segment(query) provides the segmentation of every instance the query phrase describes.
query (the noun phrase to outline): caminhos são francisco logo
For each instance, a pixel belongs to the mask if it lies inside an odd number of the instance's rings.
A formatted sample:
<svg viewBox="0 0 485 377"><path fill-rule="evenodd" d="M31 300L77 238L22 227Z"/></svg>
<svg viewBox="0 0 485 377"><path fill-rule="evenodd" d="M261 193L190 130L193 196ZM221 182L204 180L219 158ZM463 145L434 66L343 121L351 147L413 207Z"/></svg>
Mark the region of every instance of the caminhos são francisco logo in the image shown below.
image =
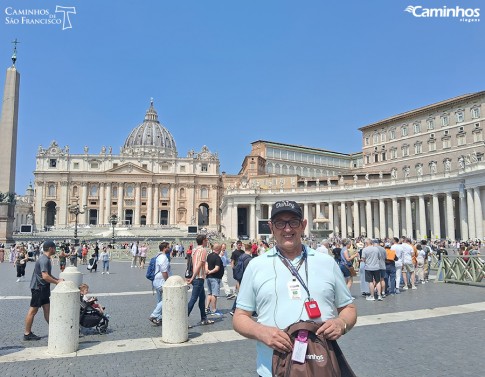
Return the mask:
<svg viewBox="0 0 485 377"><path fill-rule="evenodd" d="M55 10L44 8L17 8L9 6L4 9L5 19L5 25L57 25L62 26L62 30L70 29L72 28L71 15L77 14L75 7L69 6L62 6L56 5Z"/></svg>

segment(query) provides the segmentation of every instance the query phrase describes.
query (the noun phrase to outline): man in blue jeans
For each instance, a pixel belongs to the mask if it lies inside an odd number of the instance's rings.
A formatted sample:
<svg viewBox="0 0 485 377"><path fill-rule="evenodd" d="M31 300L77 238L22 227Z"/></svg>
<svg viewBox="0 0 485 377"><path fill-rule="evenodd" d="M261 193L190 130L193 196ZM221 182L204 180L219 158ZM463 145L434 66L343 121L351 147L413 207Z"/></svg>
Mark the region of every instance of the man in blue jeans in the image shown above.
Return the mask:
<svg viewBox="0 0 485 377"><path fill-rule="evenodd" d="M206 235L200 233L196 239L197 247L192 251L193 269L193 274L191 278L187 279L187 283L193 285L192 294L188 304L188 314L189 316L197 300L201 316L201 322L198 324L205 325L213 324L215 322L207 319L207 315L205 309L205 301L206 299L204 287L204 283L206 276L206 267L207 253L206 246L208 241Z"/></svg>

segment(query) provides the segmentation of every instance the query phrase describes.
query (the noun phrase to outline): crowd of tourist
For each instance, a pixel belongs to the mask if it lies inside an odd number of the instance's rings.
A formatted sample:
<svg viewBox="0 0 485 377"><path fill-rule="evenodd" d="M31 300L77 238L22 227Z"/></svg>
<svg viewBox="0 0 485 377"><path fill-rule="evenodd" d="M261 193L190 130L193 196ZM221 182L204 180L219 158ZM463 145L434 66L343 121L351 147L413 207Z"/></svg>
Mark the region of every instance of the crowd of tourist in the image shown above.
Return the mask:
<svg viewBox="0 0 485 377"><path fill-rule="evenodd" d="M458 241L418 241L403 237L399 238L373 239L362 237L351 239L342 239L334 237L310 244L317 252L327 254L333 257L346 282L347 288L351 289L355 277L360 280L361 294L369 301L381 301L387 296L398 294L405 290L417 290L418 286L428 282L432 260L440 261L442 256L447 254L462 255L466 263L467 257L480 254L481 240L464 242ZM200 325L208 325L214 323L213 318L222 316L222 312L217 308L219 298L223 297L235 301L229 314L234 315L236 308L237 296L244 271L252 259L267 252L273 248L273 243L262 240L255 242L239 240L229 244L218 242L210 243L206 235L199 235L194 243L164 242L160 243L156 256L156 272L153 286L157 299L156 305L148 320L157 327L162 322L162 295L164 282L171 274L170 261L174 258L183 258L192 265L190 273L186 273L187 284L192 285L192 293L188 305L189 315L197 302L201 317ZM97 242L82 242L78 247L65 242L60 242L56 245L57 252L51 254L52 264L58 264L61 271L68 265L87 265L88 270L96 272L98 262L102 267L102 274L109 274L109 265L112 249L109 243ZM12 245L6 258L16 268L17 283L25 279L27 264L38 260L43 246L41 242L27 242ZM123 245L131 255L131 268L146 269L150 259L150 243L135 241ZM228 284L228 275L231 269L236 286L232 289ZM1 246L0 262L4 262L5 252ZM238 272L238 264L242 266L242 273Z"/></svg>

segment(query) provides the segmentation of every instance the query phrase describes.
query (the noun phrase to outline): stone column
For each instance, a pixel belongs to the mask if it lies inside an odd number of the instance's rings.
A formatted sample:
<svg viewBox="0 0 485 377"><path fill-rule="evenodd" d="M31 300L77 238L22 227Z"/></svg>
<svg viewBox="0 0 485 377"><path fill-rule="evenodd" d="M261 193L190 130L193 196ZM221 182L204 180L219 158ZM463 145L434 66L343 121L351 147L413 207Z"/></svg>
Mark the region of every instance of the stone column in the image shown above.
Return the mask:
<svg viewBox="0 0 485 377"><path fill-rule="evenodd" d="M100 183L99 188L99 210L98 223L99 225L103 225L107 223L107 219L105 215L105 185L104 183Z"/></svg>
<svg viewBox="0 0 485 377"><path fill-rule="evenodd" d="M83 202L79 205L82 207L86 205L87 207L88 205L88 183L86 182L82 182L82 196L81 201ZM89 223L88 221L89 211L87 208L82 215L81 213L81 216L79 216L79 225L84 224L84 225Z"/></svg>
<svg viewBox="0 0 485 377"><path fill-rule="evenodd" d="M196 220L194 225L198 225L198 215L197 211L198 209L196 205L196 194L195 196L196 185L188 185L189 194L191 199L189 202L189 211L190 217L194 216Z"/></svg>
<svg viewBox="0 0 485 377"><path fill-rule="evenodd" d="M106 183L106 221L108 221L110 216L112 215L111 211L112 195L112 183Z"/></svg>
<svg viewBox="0 0 485 377"><path fill-rule="evenodd" d="M268 219L270 219L271 215L272 208L272 204L268 204Z"/></svg>
<svg viewBox="0 0 485 377"><path fill-rule="evenodd" d="M393 236L398 238L400 237L399 226L399 216L398 201L396 197L392 198L392 218Z"/></svg>
<svg viewBox="0 0 485 377"><path fill-rule="evenodd" d="M372 204L372 216L374 220L374 228L373 226L374 234L374 238L380 238L380 234L379 231L380 229L378 221L379 221L379 203L378 201L374 201Z"/></svg>
<svg viewBox="0 0 485 377"><path fill-rule="evenodd" d="M170 208L169 221L169 225L176 224L176 202L176 187L173 183L170 186ZM209 217L208 220L209 222Z"/></svg>
<svg viewBox="0 0 485 377"><path fill-rule="evenodd" d="M61 181L60 184L61 188L60 193L59 217L58 223L62 226L67 226L68 224L68 212L67 208L68 204L68 182L66 181Z"/></svg>
<svg viewBox="0 0 485 377"><path fill-rule="evenodd" d="M340 204L340 208L341 226L341 235L342 239L345 238L347 238L347 233L346 214L346 205L345 201L342 201Z"/></svg>
<svg viewBox="0 0 485 377"><path fill-rule="evenodd" d="M152 226L153 224L152 216L153 214L153 184L148 182L147 187L147 221L146 219L147 226Z"/></svg>
<svg viewBox="0 0 485 377"><path fill-rule="evenodd" d="M310 203L305 203L304 206L306 206L306 213L307 225L305 230L305 234L308 236L310 236L311 230L313 227L313 219L312 204Z"/></svg>
<svg viewBox="0 0 485 377"><path fill-rule="evenodd" d="M339 235L341 231L339 217L339 211L337 202L332 204L333 210L333 217L334 231L335 235Z"/></svg>
<svg viewBox="0 0 485 377"><path fill-rule="evenodd" d="M315 205L316 210L315 211L315 218L317 218L317 219L322 217L321 214L321 207L320 202L317 202Z"/></svg>
<svg viewBox="0 0 485 377"><path fill-rule="evenodd" d="M382 239L386 237L385 220L385 204L384 199L379 199L379 237Z"/></svg>
<svg viewBox="0 0 485 377"><path fill-rule="evenodd" d="M475 186L474 191L474 201L475 215L476 237L477 238L481 240L483 239L483 221L482 206L480 192L480 188Z"/></svg>
<svg viewBox="0 0 485 377"><path fill-rule="evenodd" d="M136 183L135 186L135 207L133 223L135 226L139 226L140 224L141 210L141 200L140 183Z"/></svg>
<svg viewBox="0 0 485 377"><path fill-rule="evenodd" d="M251 203L249 207L249 230L248 235L251 240L255 240L256 239L255 224L256 211L255 210L255 203ZM305 230L305 234L308 228L307 226L307 229Z"/></svg>
<svg viewBox="0 0 485 377"><path fill-rule="evenodd" d="M411 200L410 196L405 198L406 214L406 234L408 238L413 238L412 216Z"/></svg>
<svg viewBox="0 0 485 377"><path fill-rule="evenodd" d="M263 206L259 198L256 198L255 209L255 225L254 229L255 235L255 239L258 239L259 231L259 221L262 220L263 210ZM216 222L212 223L210 224L216 224ZM216 211L215 209L214 212Z"/></svg>
<svg viewBox="0 0 485 377"><path fill-rule="evenodd" d="M346 202L346 229L347 237L350 237L350 233L351 235L353 232L353 223L352 206L352 202Z"/></svg>
<svg viewBox="0 0 485 377"><path fill-rule="evenodd" d="M154 225L158 225L160 224L159 213L159 184L155 184L153 196L153 216L152 221Z"/></svg>
<svg viewBox="0 0 485 377"><path fill-rule="evenodd" d="M459 203L460 223L460 227L461 239L464 240L469 240L468 226L467 213L466 194L460 190L459 197Z"/></svg>
<svg viewBox="0 0 485 377"><path fill-rule="evenodd" d="M446 195L446 238L449 239L454 240L456 239L455 235L454 216L452 194L451 192L447 192Z"/></svg>
<svg viewBox="0 0 485 377"><path fill-rule="evenodd" d="M238 237L238 205L234 203L233 203L232 207L231 220L231 224L232 234L230 237L237 239Z"/></svg>
<svg viewBox="0 0 485 377"><path fill-rule="evenodd" d="M360 223L359 235L364 235L362 234L366 233L366 227L365 202L359 202L359 220L361 220Z"/></svg>
<svg viewBox="0 0 485 377"><path fill-rule="evenodd" d="M73 281L62 281L53 289L51 297L49 331L47 353L55 355L60 355L73 353L78 350L79 342L79 327L80 315L79 290Z"/></svg>
<svg viewBox="0 0 485 377"><path fill-rule="evenodd" d="M59 273L59 278L68 281L74 282L76 287L78 287L82 284L83 280L83 275L78 269L76 266L69 266L65 267L64 271Z"/></svg>
<svg viewBox="0 0 485 377"><path fill-rule="evenodd" d="M36 181L35 184L36 188L35 193L35 205L34 209L35 213L34 212L35 218L34 229L38 231L43 229L43 228L45 224L45 219L43 215L42 209L43 197L44 183L40 181Z"/></svg>
<svg viewBox="0 0 485 377"><path fill-rule="evenodd" d="M438 194L433 194L432 198L433 210L433 233L432 238L435 239L439 239L441 238L440 229L440 222L439 205L439 201Z"/></svg>
<svg viewBox="0 0 485 377"><path fill-rule="evenodd" d="M359 209L359 203L358 201L354 201L353 206L353 218L354 226L353 228L354 238L360 236L361 232L360 233L360 228Z"/></svg>
<svg viewBox="0 0 485 377"><path fill-rule="evenodd" d="M400 202L400 214L401 232L400 230L401 235L405 236L409 236L407 234L406 213L406 210L405 199L401 199Z"/></svg>
<svg viewBox="0 0 485 377"><path fill-rule="evenodd" d="M162 332L162 341L166 343L170 343L174 344L186 342L188 339L188 308L187 304L188 298L188 288L186 283L182 277L178 276L171 276L166 281L163 288Z"/></svg>
<svg viewBox="0 0 485 377"><path fill-rule="evenodd" d="M420 195L418 198L419 218L419 233L418 238L422 239L426 239L427 235L426 228L426 211L425 200L424 195Z"/></svg>
<svg viewBox="0 0 485 377"><path fill-rule="evenodd" d="M124 193L124 186L122 182L118 183L118 202L117 209L118 213L117 215L121 224L123 224L123 220L125 220L123 213L124 205L123 207Z"/></svg>
<svg viewBox="0 0 485 377"><path fill-rule="evenodd" d="M386 221L387 225L386 229L388 237L392 238L393 237L394 237L392 225L392 208L391 204L388 199L386 202Z"/></svg>
<svg viewBox="0 0 485 377"><path fill-rule="evenodd" d="M366 210L365 208L366 216L366 233L368 238L373 238L372 218L372 205L370 200L366 200Z"/></svg>
<svg viewBox="0 0 485 377"><path fill-rule="evenodd" d="M329 228L330 230L334 230L334 217L333 206L333 202L328 202L328 210Z"/></svg>
<svg viewBox="0 0 485 377"><path fill-rule="evenodd" d="M466 189L467 201L468 226L469 236L470 239L475 239L476 237L475 213L475 212L473 196L473 189L469 188L470 189Z"/></svg>

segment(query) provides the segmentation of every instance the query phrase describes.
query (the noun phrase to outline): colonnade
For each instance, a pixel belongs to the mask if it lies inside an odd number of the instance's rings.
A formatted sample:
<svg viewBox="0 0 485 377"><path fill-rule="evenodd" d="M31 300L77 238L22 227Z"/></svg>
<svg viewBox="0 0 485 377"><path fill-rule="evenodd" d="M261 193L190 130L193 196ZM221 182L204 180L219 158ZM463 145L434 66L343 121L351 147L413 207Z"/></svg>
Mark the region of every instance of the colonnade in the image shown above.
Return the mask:
<svg viewBox="0 0 485 377"><path fill-rule="evenodd" d="M305 235L310 237L311 231L318 225L322 229L322 223L313 221L317 219L328 219L328 229L334 229L333 236L338 236L342 238L364 236L374 238L386 238L404 236L411 237L415 239L483 239L484 233L482 194L481 188L477 187L461 188L457 191L449 191L429 193L374 197L347 199L340 199L335 194L335 199L319 200L313 194L302 198L296 198L280 193L280 198L268 196L273 201L269 204L262 194L255 202L248 204L240 203L231 209L232 220L230 222L239 226L236 232L240 232L242 220L238 208L248 208L247 225L248 235L252 240L260 237L257 227L258 220L267 220L270 216L272 205L276 200L285 199L295 200L299 203L308 222ZM234 233L235 229L233 225L228 232L230 236L236 237L240 235Z"/></svg>

